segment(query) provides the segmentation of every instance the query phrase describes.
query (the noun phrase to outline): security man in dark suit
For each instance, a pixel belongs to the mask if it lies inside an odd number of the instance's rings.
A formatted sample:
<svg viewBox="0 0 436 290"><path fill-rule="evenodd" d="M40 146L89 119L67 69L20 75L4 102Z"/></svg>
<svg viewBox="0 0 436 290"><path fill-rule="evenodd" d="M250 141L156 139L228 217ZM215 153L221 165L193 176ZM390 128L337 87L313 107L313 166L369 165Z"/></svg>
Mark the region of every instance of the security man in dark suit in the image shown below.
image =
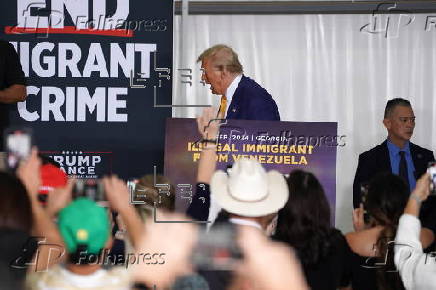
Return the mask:
<svg viewBox="0 0 436 290"><path fill-rule="evenodd" d="M403 178L411 191L415 188L416 180L426 172L429 162L435 161L433 152L414 144L409 141L413 134L415 123L415 116L411 105L409 101L401 98L396 98L388 101L385 110L383 123L388 132L387 140L366 152L360 154L353 186L353 204L354 208L358 208L361 202L361 186L368 183L377 173L384 172L390 172ZM431 196L428 200L423 203L421 219L423 222L423 226L430 228L435 232L436 226L436 220L430 217L436 211L436 200Z"/></svg>
<svg viewBox="0 0 436 290"><path fill-rule="evenodd" d="M197 61L200 62L203 70L202 79L205 83L210 84L210 88L213 94L221 95L221 102L218 117L229 119L258 120L280 120L279 112L276 104L271 95L263 88L253 80L243 75L243 68L239 61L238 56L231 48L225 45L220 44L212 47L206 50L199 56Z"/></svg>

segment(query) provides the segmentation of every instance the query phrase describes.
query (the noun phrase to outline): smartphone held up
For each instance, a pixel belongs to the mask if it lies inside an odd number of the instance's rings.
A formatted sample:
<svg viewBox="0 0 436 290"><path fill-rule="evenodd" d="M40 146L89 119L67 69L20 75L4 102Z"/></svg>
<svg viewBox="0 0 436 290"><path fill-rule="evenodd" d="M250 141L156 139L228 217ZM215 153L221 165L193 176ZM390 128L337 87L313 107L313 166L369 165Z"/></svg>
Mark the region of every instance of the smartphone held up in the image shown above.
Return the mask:
<svg viewBox="0 0 436 290"><path fill-rule="evenodd" d="M427 172L430 176L430 195L436 195L436 162L429 162L429 163L428 167Z"/></svg>
<svg viewBox="0 0 436 290"><path fill-rule="evenodd" d="M32 132L30 128L7 128L4 133L4 146L6 153L6 166L9 171L15 171L18 167L21 161L26 159L30 156L33 142L32 137Z"/></svg>
<svg viewBox="0 0 436 290"><path fill-rule="evenodd" d="M85 197L95 202L104 207L108 206L108 203L106 199L104 187L102 180L98 179L77 179L74 186L73 191L73 199L81 197Z"/></svg>

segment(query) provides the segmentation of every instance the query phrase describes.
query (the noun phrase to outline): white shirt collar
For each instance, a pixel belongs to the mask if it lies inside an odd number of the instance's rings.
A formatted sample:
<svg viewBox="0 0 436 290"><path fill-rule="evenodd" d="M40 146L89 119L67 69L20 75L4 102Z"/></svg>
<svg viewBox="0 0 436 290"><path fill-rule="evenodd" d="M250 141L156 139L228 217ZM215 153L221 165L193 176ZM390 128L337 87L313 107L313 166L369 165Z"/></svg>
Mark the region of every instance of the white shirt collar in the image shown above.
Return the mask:
<svg viewBox="0 0 436 290"><path fill-rule="evenodd" d="M260 229L262 232L263 230L262 226L258 223L254 221L250 220L243 219L239 218L230 218L229 221L230 222L234 224L242 225L247 226L251 226Z"/></svg>
<svg viewBox="0 0 436 290"><path fill-rule="evenodd" d="M229 86L226 91L227 105L226 112L232 100L232 98L242 78L242 74L239 75L235 77L235 78Z"/></svg>

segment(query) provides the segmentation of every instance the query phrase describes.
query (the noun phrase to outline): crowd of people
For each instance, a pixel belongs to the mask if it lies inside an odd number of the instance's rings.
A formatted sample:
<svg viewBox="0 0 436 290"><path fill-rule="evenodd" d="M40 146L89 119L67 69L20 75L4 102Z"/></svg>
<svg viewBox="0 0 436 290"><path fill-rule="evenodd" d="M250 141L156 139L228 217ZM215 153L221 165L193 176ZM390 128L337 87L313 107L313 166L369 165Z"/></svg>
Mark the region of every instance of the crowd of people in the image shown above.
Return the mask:
<svg viewBox="0 0 436 290"><path fill-rule="evenodd" d="M0 283L3 289L154 289L255 289L432 289L436 262L424 250L432 245L434 238L432 230L421 226L418 218L421 204L429 196L430 180L427 174L423 175L410 195L406 184L401 177L387 172L377 176L370 181L359 208L354 211L353 220L356 231L345 235L331 225L330 207L322 186L314 174L300 170L293 170L287 178L275 170L267 171L256 160L240 159L226 172L216 169L216 144L207 141L203 143L198 169L196 197L204 197L204 202L197 198L193 199L186 216L174 213L174 195L171 189L165 194L161 193L152 175L145 176L136 182L134 195L144 204L134 205L129 203L129 190L126 184L116 176L106 176L101 181L104 187L106 205L73 193L76 181L70 178L65 185L49 191L47 201L41 203L41 161L35 148L29 159L22 163L15 174L0 172L1 222L0 246L2 251ZM204 140L214 140L219 132L220 123L212 109L206 109L201 117L197 119L199 131ZM209 228L187 221L207 221L211 202L216 202L222 209L213 225ZM201 247L202 235L218 238L230 234L234 235L222 243L209 241L205 246L216 247L210 252ZM193 263L192 255L197 251L211 259L206 263ZM158 215L165 223L156 223L153 215ZM164 176L157 176L159 182L169 182ZM239 253L232 253L232 240Z"/></svg>
<svg viewBox="0 0 436 290"><path fill-rule="evenodd" d="M208 107L197 120L198 131L202 140L195 195L185 214L175 213L175 197L172 185L164 192L156 184L171 184L165 176L146 175L130 187L115 175L103 177L94 188L103 187L105 202L83 192L76 179L68 179L41 193L42 179L63 173L54 161L42 160L35 147L28 159L22 161L15 172L0 172L0 289L225 289L288 289L292 290L367 289L436 289L436 260L432 254L436 225L434 199L430 195L431 179L425 171L427 161L434 161L433 153L409 142L416 123L410 102L402 99L391 99L386 106L384 121L389 136L385 142L360 156L354 184L353 232L344 234L332 225L330 206L322 185L314 174L301 170L292 170L287 177L274 170L268 171L254 159L240 159L225 171L216 169L218 135L222 118L280 120L276 103L267 92L251 79L244 77L236 54L228 46L218 45L203 52L199 58L204 69L203 80L210 85L213 93L221 95L221 108L216 111ZM216 219L210 219L213 206L220 209ZM49 163L50 170L43 169L42 162ZM130 203L130 193L134 194L135 204Z"/></svg>
<svg viewBox="0 0 436 290"><path fill-rule="evenodd" d="M3 289L153 289L167 289L212 289L208 282L214 271L202 271L193 267L191 257L200 231L205 230L190 223L182 223L189 220L186 216L174 213L174 195L160 195L151 176L145 176L137 181L135 194L145 203L136 207L129 203L129 191L127 185L115 175L102 178L107 204L102 204L84 196L77 197L74 193L75 179L70 179L66 185L49 191L47 201L43 204L39 198L41 183L41 161L35 148L29 159L22 163L15 174L0 173L0 193L2 197L0 227L2 231L0 242L2 253L8 253L2 259L0 283ZM265 186L265 190L259 193L273 199L274 206L254 205L250 210L231 204L229 208L235 208L235 214L233 219L257 224L256 219L263 226L259 229L242 226L237 229L238 245L243 258L231 267L235 278L229 281L228 289L290 289L308 289L297 258L292 249L268 239L263 233L277 211L286 203L288 192L285 180L278 172L266 173L260 164L245 160L239 164L242 176L250 179L251 168L256 167L260 176L272 179ZM157 207L159 218L176 223L154 223L153 211ZM279 181L281 195L278 200L270 191ZM206 159L202 160L202 167L214 162ZM212 181L212 187L226 185ZM250 199L249 190L241 194ZM264 269L265 263L277 265ZM115 247L116 240L121 241L122 246ZM210 114L204 117L205 123L210 120ZM207 174L207 170L202 172L200 167L199 176ZM233 167L237 175L238 163ZM239 181L238 174L233 181Z"/></svg>

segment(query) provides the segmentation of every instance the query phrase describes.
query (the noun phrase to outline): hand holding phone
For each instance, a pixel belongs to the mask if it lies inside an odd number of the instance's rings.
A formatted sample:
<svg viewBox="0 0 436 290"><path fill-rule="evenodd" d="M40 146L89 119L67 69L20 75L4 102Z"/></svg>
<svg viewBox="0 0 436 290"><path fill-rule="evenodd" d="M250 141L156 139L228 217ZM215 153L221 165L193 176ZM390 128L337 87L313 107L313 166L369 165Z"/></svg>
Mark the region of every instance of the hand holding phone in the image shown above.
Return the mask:
<svg viewBox="0 0 436 290"><path fill-rule="evenodd" d="M28 128L7 128L4 133L4 137L6 156L6 165L7 169L11 171L15 171L18 167L21 161L26 159L30 156L32 147L32 131Z"/></svg>
<svg viewBox="0 0 436 290"><path fill-rule="evenodd" d="M74 186L73 191L73 199L81 197L85 197L102 205L103 206L107 205L104 188L102 181L98 179L77 179Z"/></svg>
<svg viewBox="0 0 436 290"><path fill-rule="evenodd" d="M365 183L360 184L361 198L361 202L359 208L361 208L363 215L363 221L364 225L366 225L370 223L370 217L366 209L365 210L365 206L368 194L369 184L368 182L363 182ZM360 214L360 210L356 213Z"/></svg>
<svg viewBox="0 0 436 290"><path fill-rule="evenodd" d="M427 167L427 172L430 176L430 195L436 195L436 162L429 162L428 169Z"/></svg>
<svg viewBox="0 0 436 290"><path fill-rule="evenodd" d="M197 269L204 270L234 270L235 266L241 261L242 257L241 251L237 243L237 229L235 225L230 223L223 224L212 227L209 232L201 231L198 238L197 244L192 254L192 263Z"/></svg>

